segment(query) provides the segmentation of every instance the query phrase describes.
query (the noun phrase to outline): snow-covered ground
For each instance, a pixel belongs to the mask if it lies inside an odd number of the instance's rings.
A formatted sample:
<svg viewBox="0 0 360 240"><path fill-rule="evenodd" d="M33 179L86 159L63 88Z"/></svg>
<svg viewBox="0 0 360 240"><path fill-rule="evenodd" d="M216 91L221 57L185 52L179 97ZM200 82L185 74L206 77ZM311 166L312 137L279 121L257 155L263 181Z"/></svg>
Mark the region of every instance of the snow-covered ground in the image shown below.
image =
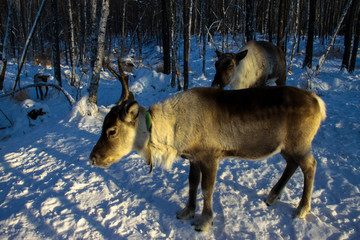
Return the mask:
<svg viewBox="0 0 360 240"><path fill-rule="evenodd" d="M319 94L327 104L327 119L322 125L313 143L313 153L318 162L312 201L312 211L305 220L291 218L292 213L301 198L303 177L299 169L289 182L276 206L268 207L263 201L280 176L286 163L279 155L263 161L253 162L236 159L225 159L220 164L214 196L214 208L215 216L213 228L206 232L195 232L189 221L179 221L174 214L186 205L188 189L187 174L190 166L186 160L177 161L169 172L156 167L152 174L148 174L149 168L138 154L133 153L107 169L92 167L88 161L88 157L99 136L103 118L120 96L121 88L119 81L106 72L102 72L98 96L99 114L95 116L86 115L86 98L81 98L72 109L63 95L54 89L50 90L48 98L44 101L36 100L35 89L27 91L33 100L19 101L9 97L0 98L0 128L10 124L2 112L13 122L14 126L0 131L0 239L360 239L360 81L359 58L357 62L357 70L352 74L340 70L341 60L333 57L326 61L319 76L314 82ZM161 56L154 45L144 48L145 68L135 70L131 78L130 87L139 103L147 107L172 95L177 91L169 87L170 77L154 71L156 60ZM209 45L206 62L207 74L202 76L199 47L192 41L190 87L210 85L215 72L214 66L215 54ZM302 53L295 56L293 74L288 76L287 85L304 87L305 75L301 65L304 57ZM23 72L21 80L22 86L32 83L32 76L39 72L53 74L52 69L45 69L30 63ZM18 66L10 60L5 82L5 89L10 89ZM42 108L46 114L33 121L26 115L33 108ZM63 71L64 86L74 97L76 92L68 86L65 77L69 69L64 66ZM83 87L81 94L85 96L89 77L82 75ZM199 190L197 217L201 214L202 196ZM318 44L314 47L315 53L320 53L324 48ZM238 45L234 44L231 50L238 51ZM314 57L315 64L319 57Z"/></svg>

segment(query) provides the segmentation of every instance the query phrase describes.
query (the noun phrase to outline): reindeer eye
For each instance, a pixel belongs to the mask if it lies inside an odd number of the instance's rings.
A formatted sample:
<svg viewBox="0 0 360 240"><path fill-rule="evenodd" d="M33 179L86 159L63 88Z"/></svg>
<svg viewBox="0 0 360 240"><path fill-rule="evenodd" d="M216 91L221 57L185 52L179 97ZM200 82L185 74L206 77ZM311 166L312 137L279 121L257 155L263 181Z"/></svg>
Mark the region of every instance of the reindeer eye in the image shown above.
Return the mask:
<svg viewBox="0 0 360 240"><path fill-rule="evenodd" d="M226 67L226 69L230 69L234 67L234 65L233 61L229 60L228 60L225 65Z"/></svg>
<svg viewBox="0 0 360 240"><path fill-rule="evenodd" d="M107 136L110 137L115 136L117 132L116 129L108 129L107 132Z"/></svg>

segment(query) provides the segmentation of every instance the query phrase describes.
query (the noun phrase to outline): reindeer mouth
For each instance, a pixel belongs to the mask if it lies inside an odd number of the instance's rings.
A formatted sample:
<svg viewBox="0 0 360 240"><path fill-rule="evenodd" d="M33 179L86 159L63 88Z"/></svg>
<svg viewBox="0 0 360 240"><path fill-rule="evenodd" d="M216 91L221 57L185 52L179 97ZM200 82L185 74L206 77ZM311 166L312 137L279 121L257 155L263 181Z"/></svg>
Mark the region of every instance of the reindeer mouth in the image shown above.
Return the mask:
<svg viewBox="0 0 360 240"><path fill-rule="evenodd" d="M213 87L219 89L223 89L221 85L218 83L212 83L211 87Z"/></svg>
<svg viewBox="0 0 360 240"><path fill-rule="evenodd" d="M102 159L98 156L95 154L91 154L89 161L91 165L103 168L108 168L114 161L115 160L111 157L106 158Z"/></svg>

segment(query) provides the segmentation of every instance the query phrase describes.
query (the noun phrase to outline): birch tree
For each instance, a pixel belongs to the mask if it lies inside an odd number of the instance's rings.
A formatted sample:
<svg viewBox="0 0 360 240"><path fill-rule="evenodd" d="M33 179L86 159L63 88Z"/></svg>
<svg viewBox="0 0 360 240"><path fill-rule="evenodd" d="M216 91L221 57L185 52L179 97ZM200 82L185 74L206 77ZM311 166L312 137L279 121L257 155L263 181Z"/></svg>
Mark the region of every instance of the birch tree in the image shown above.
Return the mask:
<svg viewBox="0 0 360 240"><path fill-rule="evenodd" d="M341 16L337 26L335 30L331 41L328 47L326 52L320 59L319 63L316 68L315 78L316 77L317 77L320 71L321 67L325 60L327 55L329 52L334 42L341 25L346 15L351 4L353 0L349 0L349 1L345 7L343 11L342 16Z"/></svg>
<svg viewBox="0 0 360 240"><path fill-rule="evenodd" d="M75 47L74 28L72 8L72 5L71 0L68 0L68 12L69 16L70 34L70 52L71 62L72 68L70 86L75 86L76 79L75 74L75 58L76 60L75 51Z"/></svg>
<svg viewBox="0 0 360 240"><path fill-rule="evenodd" d="M59 86L62 86L61 76L60 59L59 35L59 27L57 9L57 0L51 0L51 9L53 18L52 21L52 50L53 62L55 79L58 81Z"/></svg>
<svg viewBox="0 0 360 240"><path fill-rule="evenodd" d="M226 51L225 47L226 31L226 17L225 4L225 0L222 0L221 3L221 12L222 26L222 30L221 28L222 34L222 51L224 52Z"/></svg>
<svg viewBox="0 0 360 240"><path fill-rule="evenodd" d="M105 45L105 40L107 21L109 13L109 0L102 0L102 6L100 22L99 26L100 26L99 32L98 35L98 41L97 56L92 71L91 80L89 88L89 103L92 104L97 105L97 95L99 82L100 78L100 74L101 68L103 64Z"/></svg>
<svg viewBox="0 0 360 240"><path fill-rule="evenodd" d="M285 18L285 0L280 0L279 10L278 17L278 27L277 42L277 46L280 47L285 53L285 43L283 42L284 32L285 22L284 24Z"/></svg>
<svg viewBox="0 0 360 240"><path fill-rule="evenodd" d="M125 47L125 28L126 12L126 2L128 1L124 0L123 0L122 13L122 17L121 34L121 57L124 57Z"/></svg>
<svg viewBox="0 0 360 240"><path fill-rule="evenodd" d="M203 48L202 55L203 53L202 73L205 74L206 53L207 37L207 19L206 15L207 3L206 1L201 1L201 34L203 42Z"/></svg>
<svg viewBox="0 0 360 240"><path fill-rule="evenodd" d="M178 78L177 69L177 51L175 39L177 34L176 29L177 29L176 22L176 12L177 6L176 8L176 3L174 0L170 0L169 2L170 12L170 18L171 42L170 47L171 45L171 66L172 72L171 83L171 87L174 88L175 88L176 78Z"/></svg>
<svg viewBox="0 0 360 240"><path fill-rule="evenodd" d="M137 33L138 42L139 56L139 68L142 68L142 61L143 63L142 57L143 39L144 38L143 27L142 19L144 15L144 11L146 10L147 6L144 1L138 1L138 2L136 10L137 17L139 20L136 31Z"/></svg>
<svg viewBox="0 0 360 240"><path fill-rule="evenodd" d="M271 0L267 0L265 13L264 22L264 36L263 38L265 42L266 38L266 34L268 30L269 26L268 27L270 20L269 22L270 12Z"/></svg>
<svg viewBox="0 0 360 240"><path fill-rule="evenodd" d="M189 85L189 58L191 42L191 20L192 14L193 0L184 0L183 8L184 28L183 34L184 36L184 90L187 90Z"/></svg>
<svg viewBox="0 0 360 240"><path fill-rule="evenodd" d="M169 0L163 0L161 1L162 5L162 30L163 50L163 57L164 73L166 74L170 74L171 70L171 66L170 41L170 35L171 31L169 23L170 23L170 7Z"/></svg>
<svg viewBox="0 0 360 240"><path fill-rule="evenodd" d="M288 73L291 74L292 74L292 70L293 60L295 52L296 46L298 44L298 40L297 36L299 27L300 9L300 0L297 0L296 7L296 20L295 27L294 42L292 50L291 58L290 63L288 70Z"/></svg>
<svg viewBox="0 0 360 240"><path fill-rule="evenodd" d="M91 69L93 69L96 58L97 48L97 36L96 34L98 29L97 16L97 0L91 0L91 24L89 38L89 48L88 52L90 61L90 65Z"/></svg>
<svg viewBox="0 0 360 240"><path fill-rule="evenodd" d="M182 20L181 17L181 0L170 0L171 20L171 52L171 66L172 72L171 83L171 87L175 88L177 81L177 89L181 91L181 87L179 73L177 65L177 59L178 55L177 54L179 46L180 32L180 28Z"/></svg>

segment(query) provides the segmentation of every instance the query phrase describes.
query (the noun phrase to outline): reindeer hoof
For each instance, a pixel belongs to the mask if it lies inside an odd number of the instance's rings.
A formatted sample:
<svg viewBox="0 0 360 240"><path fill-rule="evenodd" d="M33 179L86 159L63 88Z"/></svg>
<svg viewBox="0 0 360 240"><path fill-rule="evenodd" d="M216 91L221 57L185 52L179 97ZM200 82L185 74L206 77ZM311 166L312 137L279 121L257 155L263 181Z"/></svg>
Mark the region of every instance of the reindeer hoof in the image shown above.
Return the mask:
<svg viewBox="0 0 360 240"><path fill-rule="evenodd" d="M193 224L190 225L194 225L196 231L207 231L213 224L213 217L211 216L201 215L198 219L191 223Z"/></svg>
<svg viewBox="0 0 360 240"><path fill-rule="evenodd" d="M176 216L178 219L187 220L191 219L195 217L195 210L191 209L190 209L187 207L186 207L182 210L177 212Z"/></svg>
<svg viewBox="0 0 360 240"><path fill-rule="evenodd" d="M280 196L281 198L280 193L279 195L275 196L277 195L269 195L265 201L265 203L268 205L266 206L271 206L275 204L279 199L280 201Z"/></svg>
<svg viewBox="0 0 360 240"><path fill-rule="evenodd" d="M304 219L306 218L307 214L311 212L311 209L309 208L303 207L299 207L294 211L293 218L297 218Z"/></svg>

